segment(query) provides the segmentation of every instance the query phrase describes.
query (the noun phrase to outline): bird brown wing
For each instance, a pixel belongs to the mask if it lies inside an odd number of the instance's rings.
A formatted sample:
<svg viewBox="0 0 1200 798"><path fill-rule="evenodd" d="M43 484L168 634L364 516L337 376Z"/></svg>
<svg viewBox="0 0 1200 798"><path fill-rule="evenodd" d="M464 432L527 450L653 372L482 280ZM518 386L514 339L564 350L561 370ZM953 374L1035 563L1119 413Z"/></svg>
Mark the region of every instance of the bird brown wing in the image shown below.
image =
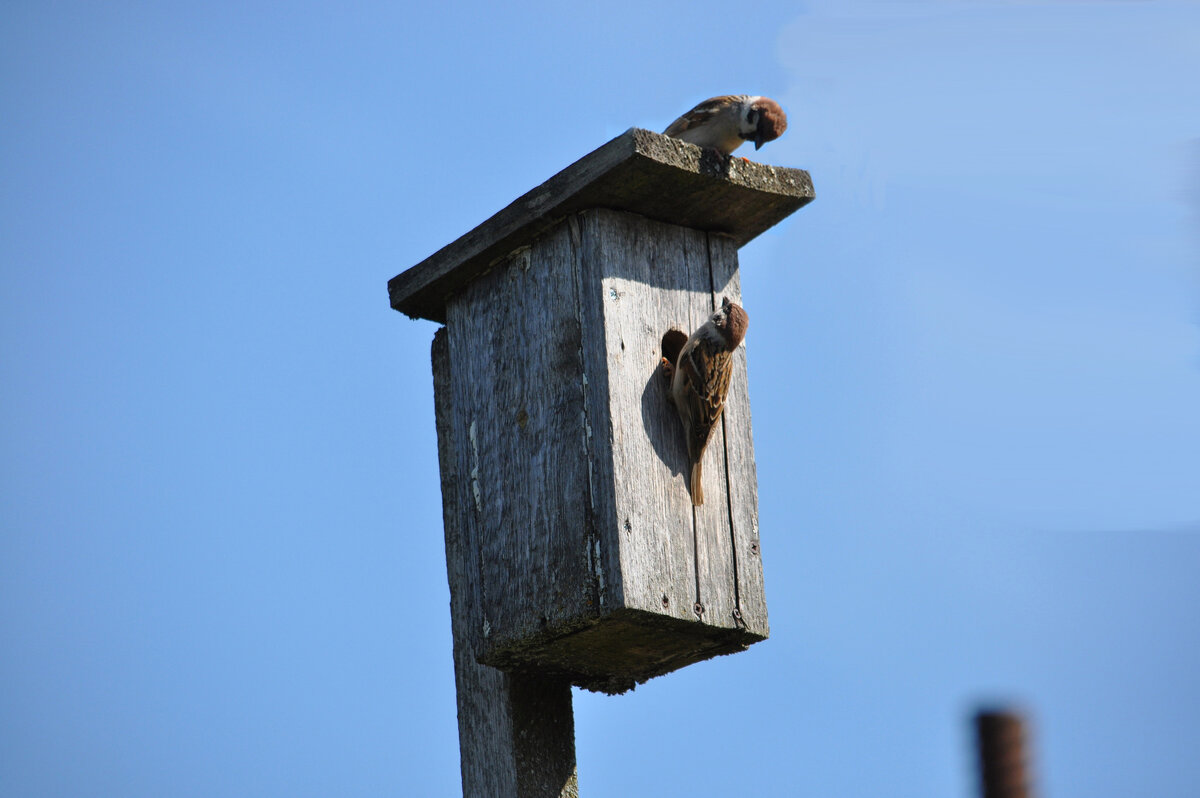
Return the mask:
<svg viewBox="0 0 1200 798"><path fill-rule="evenodd" d="M701 455L722 412L730 381L732 353L715 341L702 339L697 341L695 346L681 356L679 365L688 380L696 389L687 393L691 421L688 450L694 462Z"/></svg>
<svg viewBox="0 0 1200 798"><path fill-rule="evenodd" d="M740 99L739 95L724 95L705 100L677 119L664 131L664 135L675 137L688 130L705 123L731 103Z"/></svg>

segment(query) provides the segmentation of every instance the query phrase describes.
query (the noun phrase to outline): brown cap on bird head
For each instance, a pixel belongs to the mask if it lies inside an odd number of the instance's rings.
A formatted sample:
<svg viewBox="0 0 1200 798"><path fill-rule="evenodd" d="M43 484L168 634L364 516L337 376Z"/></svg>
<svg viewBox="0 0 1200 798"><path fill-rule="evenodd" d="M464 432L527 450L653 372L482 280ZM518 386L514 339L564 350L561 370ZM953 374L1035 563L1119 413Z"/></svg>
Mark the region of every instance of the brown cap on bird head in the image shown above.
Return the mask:
<svg viewBox="0 0 1200 798"><path fill-rule="evenodd" d="M763 97L756 104L759 111L759 117L754 140L756 150L760 148L763 143L776 139L783 134L787 127L787 117L783 110L774 100Z"/></svg>
<svg viewBox="0 0 1200 798"><path fill-rule="evenodd" d="M731 302L727 297L723 297L721 312L724 316L723 330L728 340L729 349L733 350L741 343L745 336L748 326L748 316L741 306Z"/></svg>

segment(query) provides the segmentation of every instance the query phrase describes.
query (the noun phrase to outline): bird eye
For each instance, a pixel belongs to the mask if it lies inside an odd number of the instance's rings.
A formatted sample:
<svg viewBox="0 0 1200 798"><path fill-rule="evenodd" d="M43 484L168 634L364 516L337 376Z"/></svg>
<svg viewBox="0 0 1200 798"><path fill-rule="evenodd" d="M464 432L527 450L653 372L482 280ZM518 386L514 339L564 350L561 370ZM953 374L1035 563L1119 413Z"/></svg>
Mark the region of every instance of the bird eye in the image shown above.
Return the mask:
<svg viewBox="0 0 1200 798"><path fill-rule="evenodd" d="M747 115L747 121L753 124L757 122L758 117L759 113L757 109L751 109Z"/></svg>

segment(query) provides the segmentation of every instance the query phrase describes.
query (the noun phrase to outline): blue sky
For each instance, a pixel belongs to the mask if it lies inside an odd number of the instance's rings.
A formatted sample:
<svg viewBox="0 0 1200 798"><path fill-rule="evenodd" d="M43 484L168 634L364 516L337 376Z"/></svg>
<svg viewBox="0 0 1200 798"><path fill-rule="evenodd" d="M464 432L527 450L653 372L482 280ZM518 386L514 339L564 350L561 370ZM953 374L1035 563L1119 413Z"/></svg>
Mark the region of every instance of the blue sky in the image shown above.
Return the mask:
<svg viewBox="0 0 1200 798"><path fill-rule="evenodd" d="M385 282L630 125L660 130L692 103L721 92L767 93L788 109L792 127L756 157L812 171L819 199L741 251L770 638L743 654L696 665L615 698L577 692L574 715L583 795L970 796L973 788L967 714L978 701L1013 701L1031 712L1038 781L1045 796L1195 796L1200 765L1200 213L1200 5L1180 2L766 2L740 8L708 3L457 5L371 3L5 3L0 21L0 779L4 796L457 795L458 751L428 350L434 327L389 310Z"/></svg>

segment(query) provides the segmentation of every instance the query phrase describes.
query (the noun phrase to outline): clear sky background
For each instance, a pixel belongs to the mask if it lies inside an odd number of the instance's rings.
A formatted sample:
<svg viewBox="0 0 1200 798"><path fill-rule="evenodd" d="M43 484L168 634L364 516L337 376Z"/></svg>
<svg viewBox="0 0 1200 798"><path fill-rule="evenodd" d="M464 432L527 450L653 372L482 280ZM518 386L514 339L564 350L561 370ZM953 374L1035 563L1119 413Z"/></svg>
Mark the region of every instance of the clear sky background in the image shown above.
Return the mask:
<svg viewBox="0 0 1200 798"><path fill-rule="evenodd" d="M700 99L726 92L773 95L791 115L787 134L751 157L812 171L818 200L741 250L771 640L742 654L696 665L617 697L575 693L579 780L584 796L972 796L974 788L968 714L978 701L1014 701L1031 711L1038 783L1050 798L1193 798L1200 793L1200 135L1200 4L1179 2L659 2L575 4L21 2L9 0L0 16L0 796L454 796L459 790L457 735L429 356L434 326L390 311L385 282L631 125L659 130Z"/></svg>

